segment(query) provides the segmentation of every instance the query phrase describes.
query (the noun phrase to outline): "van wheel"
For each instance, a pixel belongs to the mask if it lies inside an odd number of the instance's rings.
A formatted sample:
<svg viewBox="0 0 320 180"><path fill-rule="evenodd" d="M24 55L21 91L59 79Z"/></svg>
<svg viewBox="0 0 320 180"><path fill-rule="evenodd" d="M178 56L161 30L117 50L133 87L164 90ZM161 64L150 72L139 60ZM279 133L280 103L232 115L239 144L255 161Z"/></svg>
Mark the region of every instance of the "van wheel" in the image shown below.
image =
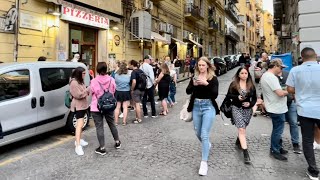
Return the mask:
<svg viewBox="0 0 320 180"><path fill-rule="evenodd" d="M74 133L75 133L76 125L76 120L75 113L70 111L70 113L69 113L66 126L69 132ZM85 129L88 123L88 112L86 112L84 118L84 124L82 128L83 128L83 130Z"/></svg>

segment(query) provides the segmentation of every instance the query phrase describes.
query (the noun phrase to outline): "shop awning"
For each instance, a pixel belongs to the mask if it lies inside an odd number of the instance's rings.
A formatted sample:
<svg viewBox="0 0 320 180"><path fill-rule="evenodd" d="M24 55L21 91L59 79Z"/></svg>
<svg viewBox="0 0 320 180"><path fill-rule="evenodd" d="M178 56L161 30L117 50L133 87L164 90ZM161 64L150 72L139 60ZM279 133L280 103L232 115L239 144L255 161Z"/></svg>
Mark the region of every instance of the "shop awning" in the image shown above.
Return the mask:
<svg viewBox="0 0 320 180"><path fill-rule="evenodd" d="M153 39L155 41L161 42L168 43L167 39L159 34L160 33L152 32L151 33L151 39Z"/></svg>
<svg viewBox="0 0 320 180"><path fill-rule="evenodd" d="M203 46L197 42L191 39L189 39L192 43L196 45L200 48L204 47Z"/></svg>
<svg viewBox="0 0 320 180"><path fill-rule="evenodd" d="M171 37L171 39L172 39L177 42L178 42L182 45L186 45L188 44L176 38Z"/></svg>

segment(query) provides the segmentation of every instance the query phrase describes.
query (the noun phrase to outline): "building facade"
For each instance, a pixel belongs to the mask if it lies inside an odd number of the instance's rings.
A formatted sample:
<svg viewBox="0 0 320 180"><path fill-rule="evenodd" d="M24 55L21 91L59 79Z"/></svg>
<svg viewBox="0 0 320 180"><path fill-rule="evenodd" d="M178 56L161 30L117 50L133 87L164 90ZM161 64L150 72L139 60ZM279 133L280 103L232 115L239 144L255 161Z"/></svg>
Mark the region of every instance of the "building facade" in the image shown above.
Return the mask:
<svg viewBox="0 0 320 180"><path fill-rule="evenodd" d="M20 62L31 61L36 61L39 56L46 56L48 61L55 60L65 61L72 59L74 54L80 54L80 60L87 63L93 70L98 61L108 61L108 45L107 40L109 28L113 22L121 22L122 14L121 2L117 0L104 1L102 0L80 0L76 1L66 0L47 0L9 1L4 0L4 6L1 5L2 14L7 14L6 18L2 18L0 32L1 41L0 44L1 53L0 54L0 59L5 62L11 62L16 61ZM5 20L10 18L10 22Z"/></svg>
<svg viewBox="0 0 320 180"><path fill-rule="evenodd" d="M47 57L48 62L57 60L64 61L72 59L75 54L79 54L81 61L87 63L90 69L94 69L98 61L113 63L117 60L142 60L145 54L149 54L156 58L161 59L168 55L173 59L178 55L182 60L188 55L195 57L207 56L211 57L237 53L237 44L239 38L236 32L238 18L235 6L236 0L120 0L76 0L30 0L26 1L10 0L2 0L0 12L6 16L0 17L0 60L6 62L14 62L35 61L41 56ZM229 15L226 19L226 10Z"/></svg>
<svg viewBox="0 0 320 180"><path fill-rule="evenodd" d="M264 11L263 16L263 35L261 39L262 45L262 51L271 54L269 53L274 53L278 50L277 45L277 37L274 32L273 21L273 15L271 15L271 13L267 11Z"/></svg>
<svg viewBox="0 0 320 180"><path fill-rule="evenodd" d="M225 0L224 4L225 8L225 36L226 50L226 54L230 54L229 55L238 53L237 46L238 42L240 41L240 37L237 32L237 24L241 22L240 21L238 15L238 10L236 6L236 4L240 1L236 0Z"/></svg>
<svg viewBox="0 0 320 180"><path fill-rule="evenodd" d="M286 0L288 1L280 0L274 0L274 12L275 20L274 18L275 27L275 31L279 37L279 52L284 53L291 53L296 61L299 56L301 51L304 47L311 47L315 49L316 53L320 56L320 26L319 21L320 15L319 11L320 2L317 0L304 1L302 0Z"/></svg>
<svg viewBox="0 0 320 180"><path fill-rule="evenodd" d="M240 18L241 23L238 24L238 32L240 36L241 41L239 45L240 52L244 53L248 53L252 56L256 54L260 54L263 49L261 42L261 40L263 36L263 30L262 17L263 13L262 6L262 0L241 0L238 4L238 6Z"/></svg>

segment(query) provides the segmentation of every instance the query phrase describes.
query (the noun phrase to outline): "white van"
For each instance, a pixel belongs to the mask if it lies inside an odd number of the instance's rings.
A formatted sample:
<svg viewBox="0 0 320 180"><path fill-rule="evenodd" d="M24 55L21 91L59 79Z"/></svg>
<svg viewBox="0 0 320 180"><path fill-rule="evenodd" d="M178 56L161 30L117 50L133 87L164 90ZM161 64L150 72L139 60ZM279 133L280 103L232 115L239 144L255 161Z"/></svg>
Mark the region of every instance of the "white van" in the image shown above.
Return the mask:
<svg viewBox="0 0 320 180"><path fill-rule="evenodd" d="M69 79L73 70L79 66L85 68L87 73L84 81L85 81L86 86L89 86L90 80L89 73L86 67L83 63L65 62L35 62L31 63L6 63L0 64L0 146L21 140L42 133L66 126L71 131L75 131L75 117L65 105L64 101L65 93L69 88ZM85 127L88 122L88 112L85 117Z"/></svg>

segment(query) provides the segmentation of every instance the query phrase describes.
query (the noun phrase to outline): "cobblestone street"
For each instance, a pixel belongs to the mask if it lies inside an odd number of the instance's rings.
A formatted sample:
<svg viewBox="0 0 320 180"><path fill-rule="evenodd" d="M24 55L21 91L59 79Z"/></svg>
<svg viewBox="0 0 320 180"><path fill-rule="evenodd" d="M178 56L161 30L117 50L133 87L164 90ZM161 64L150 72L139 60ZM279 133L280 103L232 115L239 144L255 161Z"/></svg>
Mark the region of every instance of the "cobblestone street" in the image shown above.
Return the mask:
<svg viewBox="0 0 320 180"><path fill-rule="evenodd" d="M201 146L194 133L192 123L179 120L179 112L187 97L185 91L188 81L178 83L177 96L178 105L170 109L169 116L162 116L154 119L150 118L143 119L143 123L138 125L130 123L126 126L118 126L119 133L122 144L121 150L117 150L113 147L114 143L109 129L106 125L106 139L107 155L103 156L97 155L94 151L98 146L94 125L84 132L84 139L90 143L84 149L85 155L81 157L76 155L74 151L74 141L72 137L65 141L49 148L38 148L34 150L31 142L30 149L19 151L19 146L0 154L0 169L1 179L101 179L191 179L212 179L217 180L234 179L273 180L285 179L296 180L307 179L305 175L307 165L303 154L294 154L292 150L288 124L285 128L284 139L284 147L289 150L288 162L281 162L269 156L270 137L272 124L271 119L261 116L253 117L247 130L249 151L253 165L244 165L243 160L243 153L236 148L234 144L236 139L236 128L230 124L228 119L217 116L212 129L211 140L213 147L210 154L208 177L199 177L198 170L201 159ZM220 105L237 68L219 77L220 89L217 101ZM318 150L316 157L318 165L320 164ZM132 119L134 113L130 111L130 117L128 121ZM15 156L10 157L11 150L15 152ZM1 163L5 160L9 163ZM157 111L159 112L160 102Z"/></svg>

